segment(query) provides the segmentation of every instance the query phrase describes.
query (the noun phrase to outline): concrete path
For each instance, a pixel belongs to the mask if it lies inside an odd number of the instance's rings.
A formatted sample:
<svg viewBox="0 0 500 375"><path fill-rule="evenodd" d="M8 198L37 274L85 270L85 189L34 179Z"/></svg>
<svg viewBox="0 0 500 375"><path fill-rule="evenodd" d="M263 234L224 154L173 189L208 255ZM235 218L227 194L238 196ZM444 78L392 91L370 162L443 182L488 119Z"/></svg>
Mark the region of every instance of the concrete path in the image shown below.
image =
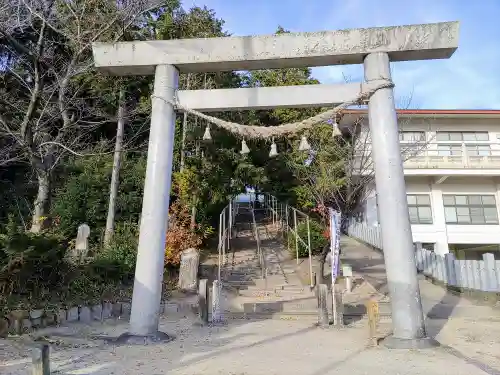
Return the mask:
<svg viewBox="0 0 500 375"><path fill-rule="evenodd" d="M476 364L491 367L494 374L500 374L500 309L484 306L465 298L448 293L444 288L433 284L421 277L419 282L424 312L426 316L426 326L428 334L444 345L449 346L455 355L465 357L477 362ZM343 250L343 261L352 265L354 272L368 281L382 294L387 294L387 289L383 254L352 239L345 236L342 240ZM390 320L383 329L390 331ZM388 295L384 300L389 301Z"/></svg>

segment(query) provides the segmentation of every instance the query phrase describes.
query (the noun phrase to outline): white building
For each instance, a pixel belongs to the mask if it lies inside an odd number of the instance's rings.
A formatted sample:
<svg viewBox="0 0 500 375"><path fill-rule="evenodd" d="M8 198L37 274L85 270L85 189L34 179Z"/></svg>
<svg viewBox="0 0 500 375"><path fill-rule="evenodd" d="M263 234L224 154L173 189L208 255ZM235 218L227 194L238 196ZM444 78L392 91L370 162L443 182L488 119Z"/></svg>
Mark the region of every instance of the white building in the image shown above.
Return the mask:
<svg viewBox="0 0 500 375"><path fill-rule="evenodd" d="M486 252L496 252L495 256L500 259L500 110L399 110L400 139L404 158L404 171L413 237L414 242L421 242L441 254L453 251L458 257L475 258ZM376 191L374 181L364 207L364 220L367 225L378 226L377 216ZM366 110L353 110L341 121L351 121L355 118L366 118ZM369 154L369 138L364 147L365 154ZM360 168L359 174L369 173Z"/></svg>

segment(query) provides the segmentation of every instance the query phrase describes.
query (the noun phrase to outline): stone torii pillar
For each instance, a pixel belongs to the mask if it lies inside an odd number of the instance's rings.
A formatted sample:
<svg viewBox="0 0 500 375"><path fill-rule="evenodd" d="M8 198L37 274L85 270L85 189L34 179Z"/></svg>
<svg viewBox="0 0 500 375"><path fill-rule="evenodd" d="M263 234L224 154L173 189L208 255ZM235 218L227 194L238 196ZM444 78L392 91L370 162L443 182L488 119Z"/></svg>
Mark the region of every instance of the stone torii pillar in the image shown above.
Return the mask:
<svg viewBox="0 0 500 375"><path fill-rule="evenodd" d="M377 200L387 278L392 307L393 334L386 342L387 346L400 347L420 347L433 344L426 337L413 245L412 235L408 209L402 159L399 138L399 131L395 106L393 88L385 88L374 93L370 99L368 106L368 114L372 146L372 159L374 164L376 191ZM376 52L366 56L364 63L365 80L369 82L378 79L391 79L389 54L382 52Z"/></svg>
<svg viewBox="0 0 500 375"><path fill-rule="evenodd" d="M169 338L158 333L159 312L163 282L163 276L166 236L170 193L171 189L174 141L175 133L175 111L173 107L168 101L173 101L178 84L179 71L172 65L156 65L155 70L155 77L152 101L152 110L147 162L140 230L130 322L130 335L154 339Z"/></svg>
<svg viewBox="0 0 500 375"><path fill-rule="evenodd" d="M172 171L175 113L171 103L177 88L178 72L203 72L310 67L349 64L365 64L365 82L336 85L312 85L300 86L177 91L177 100L184 107L206 112L230 110L325 106L341 103L355 98L359 93L390 79L389 61L441 59L449 58L458 47L459 22L442 23L333 31L242 37L130 42L110 44L94 44L93 51L96 68L106 73L116 75L155 75L154 94L152 98L152 115L141 225L128 341L168 339L166 335L158 332L158 323L169 198ZM369 120L372 136L372 150L388 285L390 292L394 334L387 344L393 347L420 347L427 344L415 262L398 133L398 127L392 88L384 88L376 92L369 101Z"/></svg>

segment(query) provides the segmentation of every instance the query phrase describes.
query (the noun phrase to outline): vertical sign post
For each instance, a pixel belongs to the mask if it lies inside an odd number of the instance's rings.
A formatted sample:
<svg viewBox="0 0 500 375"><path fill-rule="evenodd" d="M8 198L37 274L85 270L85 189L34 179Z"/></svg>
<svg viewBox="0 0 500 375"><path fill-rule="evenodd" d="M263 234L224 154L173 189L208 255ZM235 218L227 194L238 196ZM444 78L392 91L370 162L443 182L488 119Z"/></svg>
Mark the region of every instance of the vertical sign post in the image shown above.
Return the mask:
<svg viewBox="0 0 500 375"><path fill-rule="evenodd" d="M329 207L330 225L330 237L331 259L331 264L332 286L332 291L338 276L340 259L340 224L341 214Z"/></svg>
<svg viewBox="0 0 500 375"><path fill-rule="evenodd" d="M331 268L332 282L332 286L331 290L332 296L332 306L333 324L338 327L340 327L344 325L342 294L335 291L335 283L339 273L340 255L340 232L341 214L329 207L330 223Z"/></svg>

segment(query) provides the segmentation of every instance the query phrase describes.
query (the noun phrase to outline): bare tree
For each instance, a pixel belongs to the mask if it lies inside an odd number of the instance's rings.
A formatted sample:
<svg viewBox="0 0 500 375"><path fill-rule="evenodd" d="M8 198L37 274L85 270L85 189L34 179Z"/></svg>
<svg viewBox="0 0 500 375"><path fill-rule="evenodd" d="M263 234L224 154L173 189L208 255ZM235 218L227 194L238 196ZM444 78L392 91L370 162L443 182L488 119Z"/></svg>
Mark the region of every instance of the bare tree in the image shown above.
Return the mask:
<svg viewBox="0 0 500 375"><path fill-rule="evenodd" d="M361 215L363 204L367 198L368 189L374 183L374 167L371 155L371 134L364 118L356 115L342 126L342 135L334 138L331 134L331 124L318 125L309 136L310 150L306 153L293 147L287 158L287 163L300 183L299 192L305 199L310 201L314 207L319 208L319 212L325 221L328 217L326 207L333 207L351 217ZM401 146L401 152L404 161L414 157L426 149L430 140L416 139Z"/></svg>
<svg viewBox="0 0 500 375"><path fill-rule="evenodd" d="M317 212L326 225L329 219L328 207L332 207L342 212L344 229L350 218L364 216L364 205L374 181L374 167L371 155L371 137L369 129L363 118L355 116L354 120L349 120L342 128L342 136L333 138L331 132L331 125L323 124L316 127L311 133L309 138L310 148L309 152L299 151L295 146L287 158L287 162L300 184L297 188L297 195L304 201L310 202L311 208ZM401 148L403 162L416 156L427 148L429 140L416 139L405 144ZM325 246L320 261L320 272L323 272L329 246Z"/></svg>
<svg viewBox="0 0 500 375"><path fill-rule="evenodd" d="M119 95L119 104L117 116L118 117L113 164L110 188L110 193L108 205L108 210L103 245L108 246L114 233L116 206L119 184L119 178L123 148L123 142L125 122L126 101L125 100L125 89L121 88Z"/></svg>
<svg viewBox="0 0 500 375"><path fill-rule="evenodd" d="M36 174L38 189L32 217L31 232L38 232L42 229L49 210L53 170L69 151L77 154L89 149L94 139L95 131L108 121L117 121L100 109L101 97L92 97L89 87L93 71L93 64L91 50L92 43L99 41L118 41L147 10L158 6L144 1L122 2L113 2L102 0L70 1L59 0L10 0L2 6L0 17L0 57L5 74L0 77L0 124L2 140L8 147L2 152L0 164L15 160L28 162Z"/></svg>

